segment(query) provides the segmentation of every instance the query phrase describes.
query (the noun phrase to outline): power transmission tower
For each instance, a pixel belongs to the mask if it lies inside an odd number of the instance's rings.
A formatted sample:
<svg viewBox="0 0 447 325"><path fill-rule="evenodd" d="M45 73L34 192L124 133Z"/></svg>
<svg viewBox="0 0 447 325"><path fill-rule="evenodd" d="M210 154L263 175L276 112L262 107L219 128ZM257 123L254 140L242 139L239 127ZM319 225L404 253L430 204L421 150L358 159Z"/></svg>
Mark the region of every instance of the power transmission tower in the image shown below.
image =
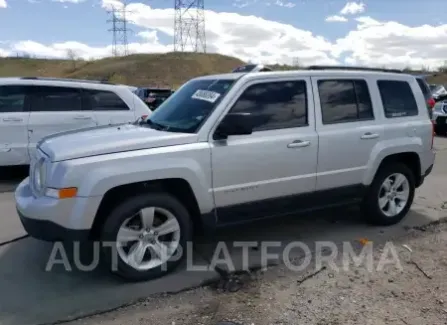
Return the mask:
<svg viewBox="0 0 447 325"><path fill-rule="evenodd" d="M128 28L128 24L132 22L128 20L127 15L133 12L127 10L127 6L125 3L121 8L117 8L112 6L108 13L112 15L112 18L107 20L108 23L112 23L112 28L107 31L113 32L113 37L112 52L114 56L125 56L129 54L128 45L128 33L133 31Z"/></svg>
<svg viewBox="0 0 447 325"><path fill-rule="evenodd" d="M174 51L181 52L190 51L206 53L205 15L204 4L204 0L175 0L175 10L174 33Z"/></svg>

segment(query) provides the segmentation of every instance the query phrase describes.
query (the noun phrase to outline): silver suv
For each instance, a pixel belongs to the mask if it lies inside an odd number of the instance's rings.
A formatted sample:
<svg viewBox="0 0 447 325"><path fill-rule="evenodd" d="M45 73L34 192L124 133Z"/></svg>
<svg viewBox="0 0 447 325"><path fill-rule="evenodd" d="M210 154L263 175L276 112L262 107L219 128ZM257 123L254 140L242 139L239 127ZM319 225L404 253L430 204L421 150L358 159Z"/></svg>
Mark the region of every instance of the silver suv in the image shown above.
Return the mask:
<svg viewBox="0 0 447 325"><path fill-rule="evenodd" d="M115 251L104 245L104 263L111 263L117 253L118 267L112 271L127 279L140 280L158 277L174 269L182 260L182 250L193 237L193 229L211 230L221 226L235 224L307 210L346 204L361 204L368 222L381 225L392 225L404 218L412 204L415 191L431 171L434 163L433 132L424 96L414 76L380 71L313 68L299 71L233 73L201 77L188 81L142 123L98 128L50 136L41 141L30 167L30 176L19 185L15 193L18 213L25 228L31 236L45 240L95 240L114 243Z"/></svg>

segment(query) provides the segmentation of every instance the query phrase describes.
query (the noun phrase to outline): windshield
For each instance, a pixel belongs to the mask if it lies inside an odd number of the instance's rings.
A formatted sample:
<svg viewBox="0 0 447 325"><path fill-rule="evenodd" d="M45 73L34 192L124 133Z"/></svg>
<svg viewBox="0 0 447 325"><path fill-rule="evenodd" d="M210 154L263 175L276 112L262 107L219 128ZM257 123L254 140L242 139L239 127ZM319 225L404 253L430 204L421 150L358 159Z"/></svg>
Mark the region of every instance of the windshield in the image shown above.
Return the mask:
<svg viewBox="0 0 447 325"><path fill-rule="evenodd" d="M147 126L166 131L192 133L196 133L201 125L205 122L208 117L217 105L222 99L236 80L234 79L229 80L225 79L205 79L201 80L193 80L188 82L175 92L162 104L157 108L147 121Z"/></svg>

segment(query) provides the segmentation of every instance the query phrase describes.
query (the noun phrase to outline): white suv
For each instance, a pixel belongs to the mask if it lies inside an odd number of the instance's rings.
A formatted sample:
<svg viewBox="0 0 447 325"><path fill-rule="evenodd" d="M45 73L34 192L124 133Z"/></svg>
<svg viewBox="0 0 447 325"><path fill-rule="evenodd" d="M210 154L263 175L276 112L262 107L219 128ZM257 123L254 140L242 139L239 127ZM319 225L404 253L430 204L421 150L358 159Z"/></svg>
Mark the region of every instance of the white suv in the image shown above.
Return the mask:
<svg viewBox="0 0 447 325"><path fill-rule="evenodd" d="M110 124L132 122L142 115L150 115L151 111L132 91L128 86L121 86L95 81L68 79L25 77L23 78L0 78L0 166L17 165L27 165L38 141L44 137L56 133L76 129Z"/></svg>
<svg viewBox="0 0 447 325"><path fill-rule="evenodd" d="M233 73L196 78L186 83L163 103L149 118L137 124L94 129L49 137L40 143L30 168L30 176L19 185L15 193L18 213L25 228L31 236L45 240L79 240L92 239L114 244L115 252L103 244L105 263L119 262L113 271L128 279L139 280L157 277L171 270L180 263L194 228L202 228L209 232L217 227L330 206L356 203L363 207L365 219L376 224L389 225L399 222L410 209L416 190L433 168L435 156L433 149L433 127L428 115L426 101L415 77L406 74L371 71L348 71L338 70Z"/></svg>

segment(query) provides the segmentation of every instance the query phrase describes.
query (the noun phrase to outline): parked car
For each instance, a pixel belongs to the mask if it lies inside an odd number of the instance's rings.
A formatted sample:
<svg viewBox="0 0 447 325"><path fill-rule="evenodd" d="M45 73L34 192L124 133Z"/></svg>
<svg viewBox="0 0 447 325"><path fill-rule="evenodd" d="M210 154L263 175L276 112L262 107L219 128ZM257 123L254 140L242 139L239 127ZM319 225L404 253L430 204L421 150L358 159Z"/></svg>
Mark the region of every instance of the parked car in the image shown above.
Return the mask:
<svg viewBox="0 0 447 325"><path fill-rule="evenodd" d="M447 100L445 101L441 101L436 103L435 107L434 107L432 120L434 125L434 130L437 135L447 136L447 122L446 124L447 117Z"/></svg>
<svg viewBox="0 0 447 325"><path fill-rule="evenodd" d="M407 74L339 67L296 71L249 73L233 73L195 78L186 83L142 124L105 127L51 136L40 142L30 168L30 176L16 188L15 197L18 213L26 231L33 237L44 240L97 240L103 243L115 243L113 247L102 245L104 263L110 267L112 272L130 280L152 279L170 272L185 259L187 243L193 240L193 230L201 229L210 234L217 227L234 225L259 219L344 204L360 204L367 221L377 225L394 225L406 216L412 204L416 190L432 170L435 158L432 124L427 115L426 101L415 77Z"/></svg>
<svg viewBox="0 0 447 325"><path fill-rule="evenodd" d="M0 139L2 139L0 150L0 166L19 165L28 165L37 143L43 138L51 134L75 129L93 127L111 124L132 122L136 120L138 116L152 114L147 106L125 86L121 86L100 82L80 80L49 78L25 77L21 78L0 78Z"/></svg>
<svg viewBox="0 0 447 325"><path fill-rule="evenodd" d="M430 89L432 93L433 98L436 100L442 97L443 97L447 96L447 91L443 85L430 84Z"/></svg>
<svg viewBox="0 0 447 325"><path fill-rule="evenodd" d="M168 88L138 88L133 92L144 101L149 108L153 111L159 107L165 100L171 96L174 92L172 89Z"/></svg>

